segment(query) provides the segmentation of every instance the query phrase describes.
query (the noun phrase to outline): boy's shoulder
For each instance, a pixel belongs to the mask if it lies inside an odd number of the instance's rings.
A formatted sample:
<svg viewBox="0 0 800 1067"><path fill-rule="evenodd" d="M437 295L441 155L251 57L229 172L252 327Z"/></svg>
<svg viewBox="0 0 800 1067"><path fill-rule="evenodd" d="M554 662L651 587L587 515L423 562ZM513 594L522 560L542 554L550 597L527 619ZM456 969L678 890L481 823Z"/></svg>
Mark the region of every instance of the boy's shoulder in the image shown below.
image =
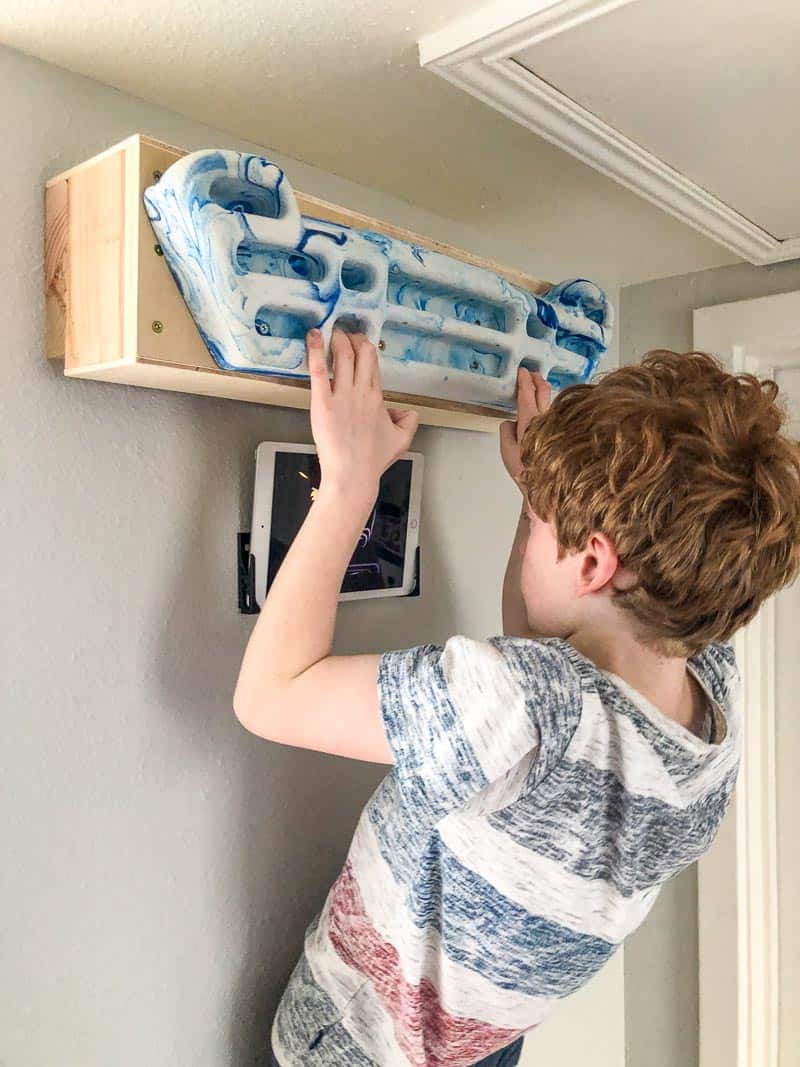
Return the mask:
<svg viewBox="0 0 800 1067"><path fill-rule="evenodd" d="M542 733L556 736L560 746L577 725L582 712L586 687L583 679L591 677L596 668L564 639L556 637L524 637L512 635L498 635L479 640L456 634L446 642L442 659L445 677L453 683L459 678L478 679L480 688L511 692L524 699L529 715L536 720Z"/></svg>
<svg viewBox="0 0 800 1067"><path fill-rule="evenodd" d="M689 662L705 671L712 683L719 688L721 693L739 684L741 679L734 647L732 642L710 642L699 652L689 657Z"/></svg>
<svg viewBox="0 0 800 1067"><path fill-rule="evenodd" d="M722 712L725 722L724 728L726 733L731 732L735 742L739 731L739 719L738 698L742 680L733 644L729 642L712 642L686 661L693 667L704 683L714 702Z"/></svg>
<svg viewBox="0 0 800 1067"><path fill-rule="evenodd" d="M469 675L474 679L481 679L486 686L501 686L511 684L540 706L550 706L564 713L573 712L579 715L582 695L580 655L571 651L567 641L559 638L529 638L510 635L497 635L481 640L455 634L445 643L442 659L445 678L456 679L469 665Z"/></svg>

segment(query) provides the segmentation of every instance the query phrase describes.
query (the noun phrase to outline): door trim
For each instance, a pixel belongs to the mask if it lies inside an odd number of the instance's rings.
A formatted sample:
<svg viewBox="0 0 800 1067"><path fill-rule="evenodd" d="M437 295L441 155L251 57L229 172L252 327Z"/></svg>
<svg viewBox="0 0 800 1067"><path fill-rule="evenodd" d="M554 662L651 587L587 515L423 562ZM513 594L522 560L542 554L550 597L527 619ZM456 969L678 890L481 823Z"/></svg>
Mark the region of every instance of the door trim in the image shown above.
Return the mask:
<svg viewBox="0 0 800 1067"><path fill-rule="evenodd" d="M775 727L777 692L775 653L775 596L764 602L757 616L734 635L734 648L742 679L738 707L742 725L742 762L734 798L715 843L698 864L700 1067L778 1067L779 968ZM746 372L771 379L782 369L800 368L800 332L783 335L769 324L800 320L800 294L795 292L694 310L694 349L717 354L733 373Z"/></svg>

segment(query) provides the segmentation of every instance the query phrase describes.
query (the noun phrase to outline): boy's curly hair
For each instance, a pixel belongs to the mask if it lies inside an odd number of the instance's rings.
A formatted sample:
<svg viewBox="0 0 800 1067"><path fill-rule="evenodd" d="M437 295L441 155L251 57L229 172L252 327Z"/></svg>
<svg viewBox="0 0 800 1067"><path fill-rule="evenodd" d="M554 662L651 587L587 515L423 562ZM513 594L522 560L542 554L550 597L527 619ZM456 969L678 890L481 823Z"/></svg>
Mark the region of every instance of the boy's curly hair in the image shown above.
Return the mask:
<svg viewBox="0 0 800 1067"><path fill-rule="evenodd" d="M777 382L747 373L728 373L717 358L705 352L680 353L660 349L648 351L640 365L622 367L600 376L596 383L571 385L555 395L548 410L532 419L522 439L520 451L523 468L519 480L535 514L556 526L559 559L584 547L592 531L602 531L614 544L621 563L634 572L638 583L631 589L614 593L615 602L634 618L634 630L641 641L664 656L690 656L712 641L725 641L756 614L763 600L795 579L800 569L800 442L779 432L788 414L777 402Z"/></svg>

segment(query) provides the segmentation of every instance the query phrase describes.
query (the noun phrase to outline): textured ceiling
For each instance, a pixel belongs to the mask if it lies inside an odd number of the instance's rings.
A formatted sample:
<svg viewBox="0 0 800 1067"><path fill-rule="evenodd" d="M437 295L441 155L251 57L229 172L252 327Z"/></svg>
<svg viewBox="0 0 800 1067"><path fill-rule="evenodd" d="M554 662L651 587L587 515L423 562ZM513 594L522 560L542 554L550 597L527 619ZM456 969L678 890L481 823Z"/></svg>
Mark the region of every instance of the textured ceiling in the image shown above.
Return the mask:
<svg viewBox="0 0 800 1067"><path fill-rule="evenodd" d="M585 273L607 285L624 284L737 261L736 256L419 66L416 41L464 12L464 0L429 0L411 8L396 1L340 0L335 5L314 0L238 0L235 5L199 0L173 5L160 0L125 0L112 6L105 0L6 0L0 7L0 41L12 48L92 78L249 141L392 194L432 212L491 231L495 256L542 276L550 265L562 274ZM549 250L544 269L538 247Z"/></svg>

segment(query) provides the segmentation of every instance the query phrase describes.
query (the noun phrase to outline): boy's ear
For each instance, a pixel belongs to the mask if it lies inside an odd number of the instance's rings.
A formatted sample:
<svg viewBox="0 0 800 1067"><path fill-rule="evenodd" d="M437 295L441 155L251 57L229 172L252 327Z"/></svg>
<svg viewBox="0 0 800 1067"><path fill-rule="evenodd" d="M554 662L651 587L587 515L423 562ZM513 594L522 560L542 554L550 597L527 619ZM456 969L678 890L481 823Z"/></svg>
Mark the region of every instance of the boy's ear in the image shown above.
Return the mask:
<svg viewBox="0 0 800 1067"><path fill-rule="evenodd" d="M582 592L590 592L589 586L593 586L598 590L610 583L612 589L625 590L635 585L638 579L634 573L620 563L614 544L604 533L598 531L590 535L583 553L580 570L580 577L583 588Z"/></svg>

